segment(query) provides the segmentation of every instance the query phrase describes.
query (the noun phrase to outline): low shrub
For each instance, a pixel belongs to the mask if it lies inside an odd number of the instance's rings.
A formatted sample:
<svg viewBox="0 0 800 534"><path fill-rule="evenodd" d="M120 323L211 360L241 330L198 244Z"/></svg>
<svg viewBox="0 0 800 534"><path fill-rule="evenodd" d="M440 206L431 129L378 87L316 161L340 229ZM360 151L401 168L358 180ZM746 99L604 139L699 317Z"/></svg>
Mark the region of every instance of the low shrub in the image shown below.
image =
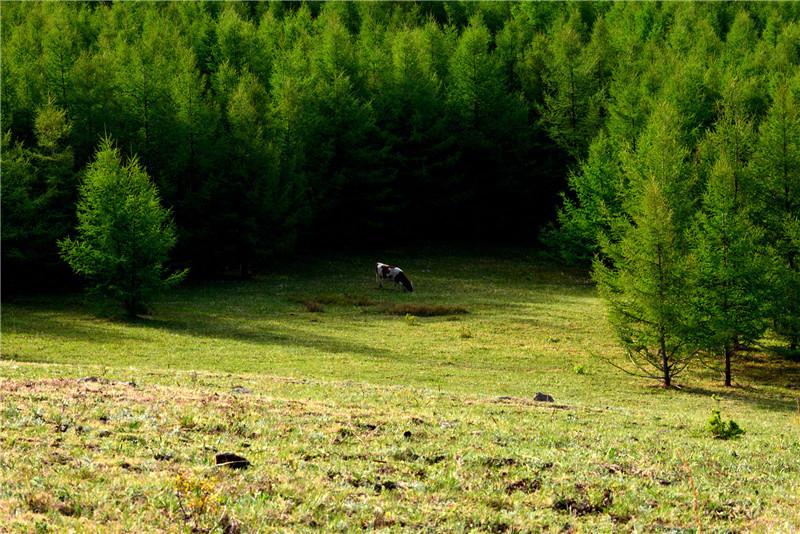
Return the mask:
<svg viewBox="0 0 800 534"><path fill-rule="evenodd" d="M745 431L733 420L724 421L721 417L720 411L717 409L712 411L712 416L707 423L707 428L714 438L726 440L728 439L735 438L745 433Z"/></svg>

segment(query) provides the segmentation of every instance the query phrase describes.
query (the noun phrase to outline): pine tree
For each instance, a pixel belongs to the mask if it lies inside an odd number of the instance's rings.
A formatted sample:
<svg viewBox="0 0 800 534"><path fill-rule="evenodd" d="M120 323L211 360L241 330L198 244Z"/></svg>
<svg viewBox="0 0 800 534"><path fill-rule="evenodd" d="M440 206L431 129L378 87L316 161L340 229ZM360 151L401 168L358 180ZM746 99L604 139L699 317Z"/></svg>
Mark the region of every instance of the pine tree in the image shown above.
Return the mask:
<svg viewBox="0 0 800 534"><path fill-rule="evenodd" d="M168 273L164 266L170 250L175 245L175 232L169 211L161 206L157 190L135 156L123 164L120 153L109 137L101 142L93 162L86 169L78 204L77 238L67 238L59 242L63 258L77 274L86 277L96 291L119 302L130 316L144 312L149 299L156 293L179 282L186 275L185 271Z"/></svg>
<svg viewBox="0 0 800 534"><path fill-rule="evenodd" d="M518 213L517 204L518 197L528 196L525 190L529 186L529 175L520 176L519 172L526 158L524 152L530 143L527 125L527 108L520 94L509 93L499 57L491 51L492 36L479 12L471 18L468 26L463 31L450 55L447 100L460 152L456 169L460 178L457 216L471 222L475 233L495 230L497 222L503 220L486 209L487 204L495 206L504 213ZM508 203L502 207L496 202L500 197ZM473 215L482 211L489 216L477 217Z"/></svg>
<svg viewBox="0 0 800 534"><path fill-rule="evenodd" d="M600 239L600 254L594 262L593 274L601 294L609 303L610 319L629 358L642 376L660 379L664 387L669 387L674 377L683 371L696 353L688 335L690 324L685 315L691 293L686 283L687 260L685 235L692 210L693 182L687 161L688 151L680 142L681 121L674 107L663 103L657 106L637 144L637 150L625 157L623 168L627 185L621 212L610 221L609 228Z"/></svg>
<svg viewBox="0 0 800 534"><path fill-rule="evenodd" d="M652 179L645 183L630 226L624 229L622 238L618 243L605 242L602 248L603 258L595 260L593 274L601 295L608 302L611 322L628 357L641 376L661 380L663 387L671 387L674 378L685 369L696 352L686 342L687 324L683 317L688 301L688 292L685 286L686 264L679 245L680 237L674 221L675 216L665 192L658 180Z"/></svg>
<svg viewBox="0 0 800 534"><path fill-rule="evenodd" d="M690 284L693 289L693 336L697 344L713 355L724 358L724 381L726 386L732 386L731 362L742 344L746 346L758 340L765 328L764 314L765 280L764 273L767 266L760 244L762 233L751 221L744 206L741 175L737 175L732 155L723 154L715 164L708 181L702 209L691 232L692 252Z"/></svg>
<svg viewBox="0 0 800 534"><path fill-rule="evenodd" d="M13 142L10 130L2 135L2 150L0 150L0 165L2 169L2 194L0 198L2 205L0 212L2 216L2 224L0 228L2 232L2 259L4 278L14 277L30 266L32 258L30 248L31 241L36 239L41 230L38 226L38 212L35 202L35 174L29 155L20 142Z"/></svg>
<svg viewBox="0 0 800 534"><path fill-rule="evenodd" d="M601 234L609 231L612 221L621 215L625 184L619 159L617 147L607 135L601 132L590 145L588 157L576 172L571 173L568 179L569 193L561 195L563 203L557 214L558 227L546 235L545 239L547 244L559 251L562 258L571 263L589 263L599 250L598 240Z"/></svg>
<svg viewBox="0 0 800 534"><path fill-rule="evenodd" d="M773 248L776 259L775 281L770 313L776 332L787 340L791 349L796 350L800 341L800 255L790 239L792 226L800 211L800 111L797 94L800 90L800 75L793 80L778 79L773 90L773 103L766 117L760 126L758 144L753 159L752 170L760 187L759 215L764 224L766 241Z"/></svg>
<svg viewBox="0 0 800 534"><path fill-rule="evenodd" d="M576 9L556 30L552 38L550 45L552 59L546 81L547 87L544 97L545 106L542 110L542 119L546 126L551 138L574 158L584 157L589 144L600 125L600 113L603 102L604 90L600 76L603 71L598 45L587 52L583 41L585 30L580 14Z"/></svg>
<svg viewBox="0 0 800 534"><path fill-rule="evenodd" d="M34 123L36 142L34 147L24 147L22 143L12 141L11 133L7 132L3 137L2 183L3 251L4 265L8 272L16 275L25 273L28 278L51 276L59 271L60 266L56 241L66 236L73 225L76 190L76 178L73 169L73 152L68 143L71 125L67 119L65 110L55 105L52 99L47 104L37 109Z"/></svg>

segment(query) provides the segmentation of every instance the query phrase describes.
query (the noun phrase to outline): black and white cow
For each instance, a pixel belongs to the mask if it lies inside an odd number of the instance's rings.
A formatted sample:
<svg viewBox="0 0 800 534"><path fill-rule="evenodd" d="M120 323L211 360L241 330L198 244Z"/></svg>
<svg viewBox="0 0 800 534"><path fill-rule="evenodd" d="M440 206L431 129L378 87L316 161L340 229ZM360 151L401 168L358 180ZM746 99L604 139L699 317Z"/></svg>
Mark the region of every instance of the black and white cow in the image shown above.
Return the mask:
<svg viewBox="0 0 800 534"><path fill-rule="evenodd" d="M376 280L380 287L383 288L383 280L391 280L403 286L406 291L413 292L413 287L411 282L400 268L379 262L377 262L375 270L376 274Z"/></svg>

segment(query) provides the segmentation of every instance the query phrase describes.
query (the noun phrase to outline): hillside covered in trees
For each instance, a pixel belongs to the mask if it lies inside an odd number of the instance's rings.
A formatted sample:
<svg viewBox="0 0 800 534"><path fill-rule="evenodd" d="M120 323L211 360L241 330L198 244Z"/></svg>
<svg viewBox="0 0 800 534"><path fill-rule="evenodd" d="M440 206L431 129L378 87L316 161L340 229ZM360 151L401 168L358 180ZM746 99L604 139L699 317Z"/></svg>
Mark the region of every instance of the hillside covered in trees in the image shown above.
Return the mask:
<svg viewBox="0 0 800 534"><path fill-rule="evenodd" d="M132 2L0 2L0 146L2 310L0 317L0 531L39 532L202 532L390 530L400 532L800 532L800 2ZM377 260L403 266L381 282Z"/></svg>
<svg viewBox="0 0 800 534"><path fill-rule="evenodd" d="M492 239L532 244L562 203L558 192L567 190L555 229L545 237L567 258L584 262L601 249L598 235L633 217L627 193L636 178L667 166L683 178L667 195L681 200L683 221L693 220L711 176L734 175L742 203L756 210L770 241L791 242L782 220L800 206L797 105L800 34L798 3L644 3L138 3L4 3L2 27L2 237L4 280L48 276L64 268L55 242L75 232L77 187L103 136L110 136L125 154L138 157L174 216L178 242L171 261L197 275L232 268L256 268L272 255L290 253L300 246L351 246L431 240ZM766 180L763 173L780 167L786 180Z"/></svg>

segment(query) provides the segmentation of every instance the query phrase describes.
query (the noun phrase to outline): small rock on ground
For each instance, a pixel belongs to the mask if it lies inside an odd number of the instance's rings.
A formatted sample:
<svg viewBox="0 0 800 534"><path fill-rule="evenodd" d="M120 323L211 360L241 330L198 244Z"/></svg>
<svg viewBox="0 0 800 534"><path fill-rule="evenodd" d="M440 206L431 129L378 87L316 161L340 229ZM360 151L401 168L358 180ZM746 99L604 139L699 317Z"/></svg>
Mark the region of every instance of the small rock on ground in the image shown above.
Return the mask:
<svg viewBox="0 0 800 534"><path fill-rule="evenodd" d="M223 466L235 469L245 469L251 465L247 459L239 455L232 453L218 453L215 457L216 466Z"/></svg>

